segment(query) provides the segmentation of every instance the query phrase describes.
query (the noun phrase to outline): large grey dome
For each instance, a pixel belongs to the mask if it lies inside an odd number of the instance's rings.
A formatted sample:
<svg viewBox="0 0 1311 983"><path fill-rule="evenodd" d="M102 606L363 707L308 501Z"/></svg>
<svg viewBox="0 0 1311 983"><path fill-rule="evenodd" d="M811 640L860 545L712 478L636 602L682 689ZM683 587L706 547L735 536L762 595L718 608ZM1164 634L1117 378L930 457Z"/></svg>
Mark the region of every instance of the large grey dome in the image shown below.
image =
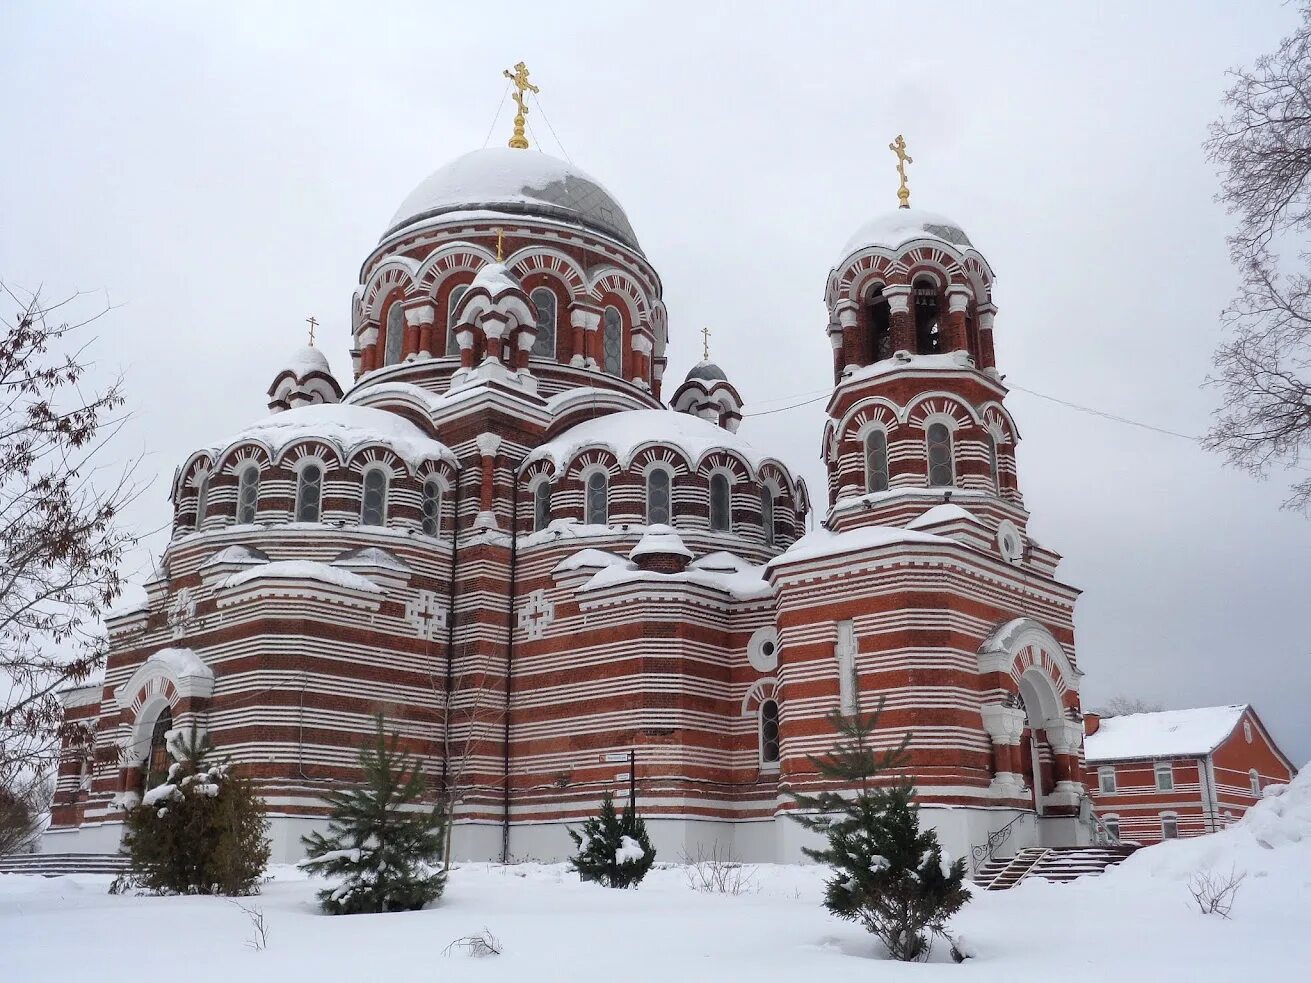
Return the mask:
<svg viewBox="0 0 1311 983"><path fill-rule="evenodd" d="M520 150L501 147L470 152L446 164L418 185L406 198L390 222L383 238L405 227L454 212L491 211L514 215L534 215L587 227L640 250L635 234L622 208L600 183L573 165L533 150Z"/></svg>

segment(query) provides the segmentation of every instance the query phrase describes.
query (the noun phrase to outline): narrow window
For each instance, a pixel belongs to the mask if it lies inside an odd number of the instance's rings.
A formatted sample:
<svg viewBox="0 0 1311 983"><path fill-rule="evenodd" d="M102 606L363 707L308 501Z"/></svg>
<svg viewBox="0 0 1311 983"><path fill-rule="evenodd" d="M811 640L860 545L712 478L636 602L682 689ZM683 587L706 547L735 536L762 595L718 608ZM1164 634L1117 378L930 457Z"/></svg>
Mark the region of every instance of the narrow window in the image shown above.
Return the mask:
<svg viewBox="0 0 1311 983"><path fill-rule="evenodd" d="M670 524L670 473L662 468L654 468L647 474L646 485L646 520L648 525Z"/></svg>
<svg viewBox="0 0 1311 983"><path fill-rule="evenodd" d="M1172 765L1170 762L1157 762L1155 765L1155 777L1157 789L1161 791L1172 791L1174 787Z"/></svg>
<svg viewBox="0 0 1311 983"><path fill-rule="evenodd" d="M920 354L935 354L940 353L942 340L940 325L938 291L937 285L928 278L915 281L912 291L914 303L917 349Z"/></svg>
<svg viewBox="0 0 1311 983"><path fill-rule="evenodd" d="M779 723L779 709L776 701L771 699L762 703L760 713L760 734L761 756L762 763L767 764L777 763L780 758Z"/></svg>
<svg viewBox="0 0 1311 983"><path fill-rule="evenodd" d="M424 534L434 537L439 536L441 523L442 490L440 483L436 480L429 478L423 486L421 527Z"/></svg>
<svg viewBox="0 0 1311 983"><path fill-rule="evenodd" d="M998 449L996 438L989 432L986 438L989 457L989 471L994 493L1001 494L1001 484L999 468Z"/></svg>
<svg viewBox="0 0 1311 983"><path fill-rule="evenodd" d="M301 468L298 478L296 506L296 522L315 523L320 522L320 513L323 478L322 468L318 464L312 463Z"/></svg>
<svg viewBox="0 0 1311 983"><path fill-rule="evenodd" d="M467 285L460 284L454 287L449 294L447 317L447 334L446 355L451 356L459 356L460 349L456 336L456 312L460 301L467 289Z"/></svg>
<svg viewBox="0 0 1311 983"><path fill-rule="evenodd" d="M167 775L171 763L168 745L168 732L173 729L173 718L169 707L165 706L161 711L152 729L147 758L147 787L153 787L163 782Z"/></svg>
<svg viewBox="0 0 1311 983"><path fill-rule="evenodd" d="M1250 786L1252 795L1259 798L1262 790L1260 776L1256 769L1250 769L1249 774Z"/></svg>
<svg viewBox="0 0 1311 983"><path fill-rule="evenodd" d="M882 429L876 428L869 431L865 443L866 492L879 492L887 490L889 485L887 435Z"/></svg>
<svg viewBox="0 0 1311 983"><path fill-rule="evenodd" d="M198 530L202 528L208 510L209 478L208 474L204 474L199 479L197 488L195 528Z"/></svg>
<svg viewBox="0 0 1311 983"><path fill-rule="evenodd" d="M1178 838L1179 833L1178 828L1178 821L1176 816L1168 815L1162 817L1162 839L1173 839Z"/></svg>
<svg viewBox="0 0 1311 983"><path fill-rule="evenodd" d="M397 300L392 303L388 310L386 326L384 365L390 365L399 362L402 356L405 324L404 311L401 301Z"/></svg>
<svg viewBox="0 0 1311 983"><path fill-rule="evenodd" d="M857 645L854 630L854 622L848 620L837 623L838 637L835 648L839 677L839 701L841 714L852 715L856 713L858 708L858 688L856 664L856 655Z"/></svg>
<svg viewBox="0 0 1311 983"><path fill-rule="evenodd" d="M604 309L603 326L603 368L606 373L618 376L622 374L622 331L623 325L621 313L616 307L611 306Z"/></svg>
<svg viewBox="0 0 1311 983"><path fill-rule="evenodd" d="M871 363L892 357L891 336L890 306L883 294L883 287L877 284L867 295L866 307L870 336L869 348Z"/></svg>
<svg viewBox="0 0 1311 983"><path fill-rule="evenodd" d="M1120 842L1120 824L1118 818L1107 818L1104 823L1107 836L1110 842L1114 844Z"/></svg>
<svg viewBox="0 0 1311 983"><path fill-rule="evenodd" d="M533 499L534 531L539 531L547 528L551 520L551 498L552 490L551 483L543 478L534 488Z"/></svg>
<svg viewBox="0 0 1311 983"><path fill-rule="evenodd" d="M1106 794L1112 794L1117 791L1116 778L1116 773L1114 768L1102 768L1098 770L1099 780L1099 788L1101 793Z"/></svg>
<svg viewBox="0 0 1311 983"><path fill-rule="evenodd" d="M1253 731L1250 722L1244 720L1243 730L1245 741L1249 744L1253 742Z"/></svg>
<svg viewBox="0 0 1311 983"><path fill-rule="evenodd" d="M761 509L762 525L765 544L772 547L775 543L776 537L774 507L775 506L773 490L766 486L761 489Z"/></svg>
<svg viewBox="0 0 1311 983"><path fill-rule="evenodd" d="M606 525L608 521L608 479L605 473L598 471L593 471L587 479L586 494L585 523L591 525Z"/></svg>
<svg viewBox="0 0 1311 983"><path fill-rule="evenodd" d="M254 522L257 514L259 487L259 468L254 465L247 465L240 473L238 487L238 498L236 516L236 523L241 524L250 524Z"/></svg>
<svg viewBox="0 0 1311 983"><path fill-rule="evenodd" d="M931 424L927 429L928 482L930 486L949 486L953 484L953 458L951 433L946 425L940 422Z"/></svg>
<svg viewBox="0 0 1311 983"><path fill-rule="evenodd" d="M536 311L536 321L537 333L530 355L550 358L555 356L556 323L557 317L557 299L554 291L546 287L538 287L532 291L530 296Z"/></svg>
<svg viewBox="0 0 1311 983"><path fill-rule="evenodd" d="M375 467L365 471L363 485L363 496L360 521L362 525L384 525L386 518L387 473L383 468Z"/></svg>
<svg viewBox="0 0 1311 983"><path fill-rule="evenodd" d="M714 473L710 481L710 526L713 531L729 531L731 527L731 487L727 476L721 473Z"/></svg>

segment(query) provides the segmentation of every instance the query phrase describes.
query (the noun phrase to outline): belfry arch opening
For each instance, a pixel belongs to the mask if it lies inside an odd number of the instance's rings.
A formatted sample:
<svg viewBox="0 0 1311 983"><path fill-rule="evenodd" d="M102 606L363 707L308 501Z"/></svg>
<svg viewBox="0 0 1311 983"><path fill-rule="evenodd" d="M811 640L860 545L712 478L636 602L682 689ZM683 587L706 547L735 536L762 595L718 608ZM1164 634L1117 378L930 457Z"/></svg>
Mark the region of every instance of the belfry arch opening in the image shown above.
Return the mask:
<svg viewBox="0 0 1311 983"><path fill-rule="evenodd" d="M912 290L913 308L915 324L917 353L922 354L938 354L943 350L941 325L939 289L937 283L928 276L915 279Z"/></svg>
<svg viewBox="0 0 1311 983"><path fill-rule="evenodd" d="M868 362L874 362L889 358L893 355L891 335L891 313L889 303L883 292L883 286L877 283L866 293L865 310L867 329Z"/></svg>

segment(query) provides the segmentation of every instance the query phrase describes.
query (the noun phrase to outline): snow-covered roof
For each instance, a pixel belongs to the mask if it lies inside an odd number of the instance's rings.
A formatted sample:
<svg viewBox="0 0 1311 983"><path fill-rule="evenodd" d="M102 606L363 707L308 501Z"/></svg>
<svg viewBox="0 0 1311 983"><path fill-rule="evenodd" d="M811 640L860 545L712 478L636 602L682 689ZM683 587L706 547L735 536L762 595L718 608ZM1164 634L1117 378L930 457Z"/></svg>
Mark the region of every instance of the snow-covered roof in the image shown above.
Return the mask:
<svg viewBox="0 0 1311 983"><path fill-rule="evenodd" d="M630 559L635 560L641 556L654 555L676 555L685 557L691 561L693 554L683 543L681 538L672 526L657 524L651 526L628 555Z"/></svg>
<svg viewBox="0 0 1311 983"><path fill-rule="evenodd" d="M286 362L281 370L291 370L299 379L312 372L321 372L331 375L330 365L326 357L320 350L315 347L307 345L296 350Z"/></svg>
<svg viewBox="0 0 1311 983"><path fill-rule="evenodd" d="M295 408L274 414L243 429L229 442L228 446L244 440L257 440L265 444L275 458L290 444L300 439L314 437L334 444L341 450L343 458L350 456L357 447L372 443L379 443L387 446L413 467L426 460L441 459L454 462L455 456L445 445L429 437L406 419L388 411L348 404L322 404Z"/></svg>
<svg viewBox="0 0 1311 983"><path fill-rule="evenodd" d="M727 381L727 376L723 369L715 363L707 360L702 360L692 367L685 376L686 380L699 379L705 381Z"/></svg>
<svg viewBox="0 0 1311 983"><path fill-rule="evenodd" d="M520 289L520 284L510 273L507 267L501 263L486 263L478 271L469 286L470 291L479 287L486 288L490 296L494 299L506 291Z"/></svg>
<svg viewBox="0 0 1311 983"><path fill-rule="evenodd" d="M954 521L966 521L981 525L982 520L957 504L943 503L933 507L909 522L905 528L913 530Z"/></svg>
<svg viewBox="0 0 1311 983"><path fill-rule="evenodd" d="M641 248L626 215L612 195L596 180L574 165L536 151L499 147L479 150L463 155L441 167L409 193L389 223L383 238L398 230L421 221L452 213L485 210L504 214L533 215L585 226L621 241L635 249Z"/></svg>
<svg viewBox="0 0 1311 983"><path fill-rule="evenodd" d="M320 562L304 560L286 560L262 564L233 574L222 585L227 588L235 587L258 579L310 579L342 587L372 593L379 593L383 590L372 581L353 572Z"/></svg>
<svg viewBox="0 0 1311 983"><path fill-rule="evenodd" d="M1096 732L1085 737L1085 756L1089 763L1130 759L1205 755L1210 753L1234 730L1248 707L1244 705L1225 706L1131 714L1102 719Z"/></svg>
<svg viewBox="0 0 1311 983"><path fill-rule="evenodd" d="M554 439L536 448L528 457L526 463L542 458L553 459L558 470L563 470L578 453L590 447L603 447L615 454L625 468L636 452L648 444L666 444L681 448L689 457L694 467L706 454L719 449L735 452L757 469L768 458L742 437L702 418L666 409L649 409L616 412L578 424Z"/></svg>
<svg viewBox="0 0 1311 983"><path fill-rule="evenodd" d="M862 225L844 246L841 260L866 247L883 247L893 249L916 239L927 239L943 241L957 248L971 248L972 243L958 223L943 215L918 209L898 209L874 218Z"/></svg>
<svg viewBox="0 0 1311 983"><path fill-rule="evenodd" d="M785 551L771 559L766 566L771 569L798 562L807 561L859 550L871 549L894 544L909 543L932 545L956 545L953 540L945 537L897 527L875 525L863 527L843 532L836 532L821 528L808 533L800 538Z"/></svg>

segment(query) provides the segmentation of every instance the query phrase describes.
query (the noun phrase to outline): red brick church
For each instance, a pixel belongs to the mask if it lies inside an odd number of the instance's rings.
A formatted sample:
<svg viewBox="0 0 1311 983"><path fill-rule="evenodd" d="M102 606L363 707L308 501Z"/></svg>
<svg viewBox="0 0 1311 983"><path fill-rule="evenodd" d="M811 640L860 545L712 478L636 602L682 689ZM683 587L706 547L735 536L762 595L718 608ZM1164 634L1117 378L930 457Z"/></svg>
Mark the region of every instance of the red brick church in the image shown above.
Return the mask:
<svg viewBox="0 0 1311 983"><path fill-rule="evenodd" d="M299 836L323 821L322 792L357 778L356 750L379 709L422 762L434 796L448 790L459 799L453 852L464 858L558 858L570 851L565 826L594 812L603 791L627 792L630 749L637 799L664 857L714 846L745 860L799 860L804 831L786 819L785 787L809 789L818 781L808 758L832 746L829 712L870 712L885 697L884 741L908 735L921 813L957 857L1009 826L1010 846L1082 844L1091 838L1072 614L1078 591L1057 579L1059 554L1030 538L1016 455L1019 437L994 354L993 268L958 223L906 204L856 226L825 281L828 318L808 343L832 345L833 387L820 444L828 480L820 507L786 463L751 442L740 389L707 359L674 383L663 378L672 337L660 279L617 199L583 170L512 141L512 148L477 150L442 166L407 195L363 261L350 308L353 378L339 381L312 346L274 368L267 417L181 461L172 484L173 532L143 604L108 618L112 647L103 681L65 694L68 715L96 727L96 754L63 762L47 851L114 851L124 812L168 764L168 738L195 728L257 781L271 813L275 861L299 857Z"/></svg>

